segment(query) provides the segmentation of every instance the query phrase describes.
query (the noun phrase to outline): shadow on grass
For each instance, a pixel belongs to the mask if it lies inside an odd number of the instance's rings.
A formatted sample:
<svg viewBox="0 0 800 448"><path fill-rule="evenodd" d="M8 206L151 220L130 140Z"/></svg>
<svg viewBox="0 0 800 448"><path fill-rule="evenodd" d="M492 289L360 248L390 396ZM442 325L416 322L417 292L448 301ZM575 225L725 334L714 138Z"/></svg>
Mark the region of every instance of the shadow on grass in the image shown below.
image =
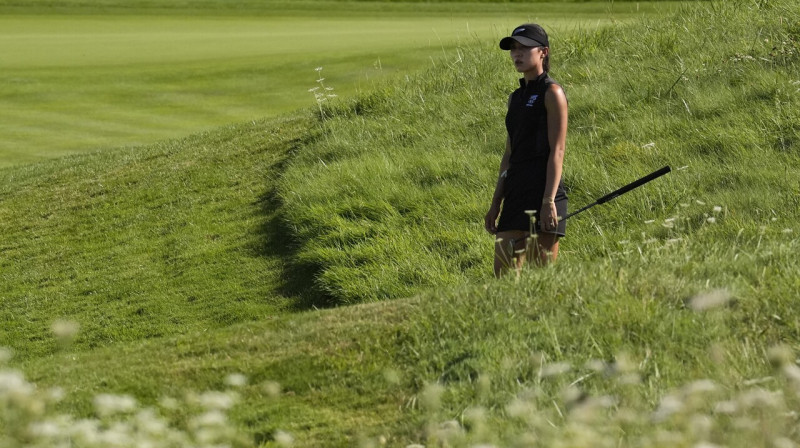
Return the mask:
<svg viewBox="0 0 800 448"><path fill-rule="evenodd" d="M280 285L277 292L287 297L295 299L293 311L301 311L316 308L326 308L334 306L334 300L317 286L315 280L322 267L312 263L297 261L297 255L300 245L295 238L286 222L281 218L281 203L277 193L273 190L264 195L259 202L265 217L264 221L261 225L259 231L261 238L259 252L260 256L271 256L281 259Z"/></svg>
<svg viewBox="0 0 800 448"><path fill-rule="evenodd" d="M294 304L290 309L294 311L302 311L318 308L329 308L335 306L333 298L318 287L315 280L322 267L313 263L298 261L297 255L301 245L297 240L288 223L282 219L284 205L277 190L277 182L273 181L266 192L259 199L258 206L262 216L263 220L258 229L259 241L255 250L259 256L273 258L280 260L280 271L279 286L276 292L293 300ZM289 143L289 148L286 152L286 157L271 167L276 180L281 176L291 158L291 154L299 148L304 143L302 139L296 139Z"/></svg>

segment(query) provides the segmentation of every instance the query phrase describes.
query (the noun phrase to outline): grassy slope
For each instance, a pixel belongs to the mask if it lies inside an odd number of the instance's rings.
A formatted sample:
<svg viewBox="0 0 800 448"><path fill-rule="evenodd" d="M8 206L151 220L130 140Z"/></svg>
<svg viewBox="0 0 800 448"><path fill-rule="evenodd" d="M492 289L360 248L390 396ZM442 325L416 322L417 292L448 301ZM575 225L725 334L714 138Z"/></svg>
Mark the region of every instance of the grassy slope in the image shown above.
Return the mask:
<svg viewBox="0 0 800 448"><path fill-rule="evenodd" d="M85 330L77 347L86 348L223 327L237 322L267 318L297 303L296 291L289 285L293 276L283 272L285 258L291 255L282 240L285 236L274 194L276 176L289 153L309 124L303 117L250 123L155 146L76 157L0 172L2 205L0 211L2 298L0 341L16 349L22 358L42 356L54 348L47 338L49 322L56 317L78 321ZM280 296L284 289L291 299Z"/></svg>
<svg viewBox="0 0 800 448"><path fill-rule="evenodd" d="M696 230L733 238L742 227L751 231L775 217L777 226L792 226L797 203L796 150L797 140L796 75L791 65L797 56L796 43L786 37L787 25L759 24L750 35L739 37L712 22L712 13L696 13L672 26L690 29L680 34L659 23L650 23L639 29L576 34L554 44L554 77L563 83L571 102L571 126L565 180L573 206L580 206L665 164L687 168L570 223L571 233L563 246L567 259L595 259L625 248L621 241L640 244L651 237L692 239ZM517 83L502 54L487 43L451 54L449 67L436 76L423 75L409 79L401 89L380 91L325 109L326 139L306 147L291 163L280 185L290 221L294 223L304 244L299 253L300 259L325 267L317 285L342 304L404 296L433 285L460 284L485 274L493 240L482 231L481 217L487 207L504 138L502 124L506 95ZM725 207L728 221L712 230L702 224L714 205ZM668 230L660 225L673 218L687 225ZM722 44L707 36L711 32L721 35Z"/></svg>
<svg viewBox="0 0 800 448"><path fill-rule="evenodd" d="M420 392L428 382L439 381L447 388L438 419L463 418L465 408L478 404L495 416L522 387L538 388L545 404L557 399L565 386L576 381L588 395L621 394L641 415L672 387L697 378L711 377L733 390L743 387L743 379L766 376L765 349L776 342L797 342L800 323L793 301L797 290L798 152L797 105L798 10L787 2L759 11L716 5L717 11L685 12L674 20L577 36L563 42L555 76L563 82L571 99L572 120L567 178L574 204L581 204L663 163L689 167L585 216L572 224L562 260L554 268L525 274L521 279L434 290L416 298L293 315L206 332L24 362L25 370L42 385L62 383L74 394L67 405L88 413L88 395L99 390L128 391L149 400L189 388L216 388L226 372L245 371L254 383L235 417L261 441L277 427L294 432L303 446L341 445L359 435L387 434L393 446L424 439ZM282 199L280 214L302 243L293 266L323 269L316 286L338 304L362 301L487 278L491 243L473 221L482 214L499 154L503 97L514 81L498 52L476 46L426 74L326 110L325 132L302 139L276 187ZM255 161L251 146L231 144L242 131L264 156L294 140L291 122L281 124L288 137L260 147L255 137L265 124L232 129L210 142L152 148L146 152L163 154L164 165L151 171L153 181L170 183L170 169L197 158L196 146L241 148L228 160L243 171ZM624 351L636 361L643 380L631 389L579 367L591 359L611 360ZM685 308L684 300L719 287L735 299L731 307L698 315ZM67 159L21 179L5 179L4 209L21 185L40 183L58 173L54 166L73 163ZM576 370L552 380L543 379L530 353L539 351L546 361L569 361ZM260 386L263 380L280 380L285 392L277 401L266 398ZM480 393L479 373L492 378L489 395ZM742 432L730 431L711 441L730 444ZM651 430L646 423L628 429L629 438ZM3 239L4 251L13 251L16 238ZM55 186L37 202L59 197ZM513 434L513 421L493 422ZM386 381L387 368L397 373L400 382ZM426 212L436 205L446 210L432 218ZM270 192L262 183L251 200ZM178 215L164 227L190 221ZM742 99L759 114L745 114ZM232 249L229 259L249 258ZM740 34L745 27L763 38ZM26 348L47 346L34 340ZM503 434L485 437L503 442Z"/></svg>

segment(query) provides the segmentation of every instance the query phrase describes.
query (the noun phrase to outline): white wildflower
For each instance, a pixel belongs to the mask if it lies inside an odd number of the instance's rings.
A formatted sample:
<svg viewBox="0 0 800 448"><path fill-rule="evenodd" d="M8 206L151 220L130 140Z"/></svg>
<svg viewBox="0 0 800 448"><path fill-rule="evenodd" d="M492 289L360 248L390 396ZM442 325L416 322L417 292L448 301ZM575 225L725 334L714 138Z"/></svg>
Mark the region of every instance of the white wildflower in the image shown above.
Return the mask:
<svg viewBox="0 0 800 448"><path fill-rule="evenodd" d="M520 418L532 415L535 410L535 406L529 401L516 398L506 405L505 410L508 415L513 418Z"/></svg>
<svg viewBox="0 0 800 448"><path fill-rule="evenodd" d="M13 351L10 349L4 347L0 347L0 364L8 362L13 356Z"/></svg>
<svg viewBox="0 0 800 448"><path fill-rule="evenodd" d="M0 397L5 396L30 396L34 391L34 386L26 381L22 373L15 371L0 371Z"/></svg>
<svg viewBox="0 0 800 448"><path fill-rule="evenodd" d="M425 386L422 392L421 397L421 403L425 409L432 410L440 409L439 408L441 404L441 397L444 392L444 388L440 385L436 383L432 383Z"/></svg>
<svg viewBox="0 0 800 448"><path fill-rule="evenodd" d="M553 363L543 366L540 373L542 377L547 377L560 375L569 372L571 369L571 365L566 362L560 362L558 363Z"/></svg>
<svg viewBox="0 0 800 448"><path fill-rule="evenodd" d="M193 424L197 427L224 426L227 424L227 418L225 414L219 410L211 410L200 415L193 420Z"/></svg>
<svg viewBox="0 0 800 448"><path fill-rule="evenodd" d="M277 430L273 435L274 440L279 446L284 447L289 447L293 445L294 439L291 434L280 430Z"/></svg>
<svg viewBox="0 0 800 448"><path fill-rule="evenodd" d="M134 410L137 406L137 402L133 397L126 395L100 394L95 396L93 402L97 413L101 416L107 416L119 413L125 413Z"/></svg>
<svg viewBox="0 0 800 448"><path fill-rule="evenodd" d="M781 391L768 391L760 388L756 388L743 393L739 398L739 402L746 408L763 407L776 408L780 406L782 395Z"/></svg>
<svg viewBox="0 0 800 448"><path fill-rule="evenodd" d="M123 447L128 446L131 436L129 426L119 422L98 434L98 442L101 446L110 448L113 447Z"/></svg>
<svg viewBox="0 0 800 448"><path fill-rule="evenodd" d="M796 384L800 384L800 367L793 364L784 365L782 370L785 376Z"/></svg>
<svg viewBox="0 0 800 448"><path fill-rule="evenodd" d="M46 421L36 422L31 424L28 429L31 434L32 435L37 438L42 438L49 439L56 438L61 432L61 426L55 422L48 420L44 420Z"/></svg>
<svg viewBox="0 0 800 448"><path fill-rule="evenodd" d="M174 398L170 397L162 397L159 401L159 405L163 408L167 410L177 410L180 406L179 401Z"/></svg>
<svg viewBox="0 0 800 448"><path fill-rule="evenodd" d="M696 311L702 311L723 306L731 302L732 296L730 292L724 289L716 289L714 290L699 294L689 300L688 307Z"/></svg>
<svg viewBox="0 0 800 448"><path fill-rule="evenodd" d="M716 218L714 217L710 217L705 220L709 223L713 223L712 224L716 222Z"/></svg>
<svg viewBox="0 0 800 448"><path fill-rule="evenodd" d="M155 435L165 435L168 431L168 426L163 420L159 419L152 409L146 409L137 413L136 418L136 424L139 429L148 434Z"/></svg>
<svg viewBox="0 0 800 448"><path fill-rule="evenodd" d="M61 401L65 397L65 393L63 389L59 387L55 387L47 390L47 399L51 402L56 403Z"/></svg>
<svg viewBox="0 0 800 448"><path fill-rule="evenodd" d="M617 380L620 384L627 385L633 385L641 383L641 375L635 372L630 372L620 375Z"/></svg>
<svg viewBox="0 0 800 448"><path fill-rule="evenodd" d="M51 329L56 338L60 341L65 342L69 342L73 340L78 333L80 327L78 323L73 321L60 319L53 322L51 326Z"/></svg>
<svg viewBox="0 0 800 448"><path fill-rule="evenodd" d="M702 379L693 382L686 386L685 390L688 394L699 393L713 392L719 389L715 382L709 379Z"/></svg>
<svg viewBox="0 0 800 448"><path fill-rule="evenodd" d="M722 207L720 206L714 206L713 208L713 212L716 213L718 213L722 211Z"/></svg>
<svg viewBox="0 0 800 448"><path fill-rule="evenodd" d="M99 438L99 421L91 419L82 419L72 424L70 430L71 437L88 446L97 446Z"/></svg>
<svg viewBox="0 0 800 448"><path fill-rule="evenodd" d="M267 381L262 384L262 388L265 393L268 397L275 398L281 395L281 387L279 383L274 381Z"/></svg>
<svg viewBox="0 0 800 448"><path fill-rule="evenodd" d="M670 417L672 415L681 411L684 407L683 402L679 398L669 395L662 399L657 409L652 416L653 420L658 422L663 421Z"/></svg>
<svg viewBox="0 0 800 448"><path fill-rule="evenodd" d="M225 379L225 384L232 387L242 387L246 385L248 380L246 376L242 374L238 373L228 375Z"/></svg>
<svg viewBox="0 0 800 448"><path fill-rule="evenodd" d="M714 412L720 414L735 414L738 410L738 406L736 402L727 400L729 401L721 401L716 403L714 407Z"/></svg>
<svg viewBox="0 0 800 448"><path fill-rule="evenodd" d="M603 372L608 369L608 365L605 361L594 359L590 359L592 360L587 361L584 367L592 371L597 372Z"/></svg>
<svg viewBox="0 0 800 448"><path fill-rule="evenodd" d="M793 441L787 438L783 437L779 437L772 440L772 443L775 448L796 448L797 446Z"/></svg>
<svg viewBox="0 0 800 448"><path fill-rule="evenodd" d="M229 409L236 403L236 395L232 393L210 391L202 393L197 399L198 403L203 407L207 409Z"/></svg>

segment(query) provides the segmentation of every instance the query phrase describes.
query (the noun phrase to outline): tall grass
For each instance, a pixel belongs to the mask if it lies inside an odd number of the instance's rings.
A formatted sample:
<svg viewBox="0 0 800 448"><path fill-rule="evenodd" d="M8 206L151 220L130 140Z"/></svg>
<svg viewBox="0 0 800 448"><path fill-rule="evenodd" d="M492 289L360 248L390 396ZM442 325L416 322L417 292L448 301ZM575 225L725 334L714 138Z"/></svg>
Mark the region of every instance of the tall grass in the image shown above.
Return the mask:
<svg viewBox="0 0 800 448"><path fill-rule="evenodd" d="M680 169L668 177L571 222L563 246L566 261L597 260L618 249L618 241L629 240L647 229L647 220L663 221L686 213L695 225L683 231L665 229L657 234L663 238L693 238L713 206L724 206L728 219L716 226L715 234L731 239L743 228L755 229L774 218L788 228L796 219L798 117L796 64L798 59L797 8L783 1L758 4L735 2L737 6L715 3L686 9L675 18L569 36L553 42L553 76L563 84L571 104L565 179L573 207L580 206L664 164ZM302 262L321 267L317 283L338 304L406 296L434 285L454 285L485 277L488 271L492 239L483 232L480 219L487 204L504 141L502 120L507 93L515 88L516 75L495 42L480 42L452 53L446 63L396 85L329 106L319 120L326 125L319 137L298 151L282 180L281 190L289 222L296 226ZM697 201L706 202L708 209L683 207Z"/></svg>

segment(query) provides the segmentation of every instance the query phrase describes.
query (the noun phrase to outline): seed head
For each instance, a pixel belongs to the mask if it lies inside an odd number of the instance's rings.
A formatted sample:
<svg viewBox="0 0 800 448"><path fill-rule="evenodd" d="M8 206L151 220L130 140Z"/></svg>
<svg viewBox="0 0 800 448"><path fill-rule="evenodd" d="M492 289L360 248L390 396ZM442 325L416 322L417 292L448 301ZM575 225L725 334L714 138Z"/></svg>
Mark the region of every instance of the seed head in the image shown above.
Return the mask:
<svg viewBox="0 0 800 448"><path fill-rule="evenodd" d="M288 433L281 430L277 430L273 435L275 441L279 446L284 447L291 447L294 443L294 439L292 435Z"/></svg>
<svg viewBox="0 0 800 448"><path fill-rule="evenodd" d="M238 373L228 375L225 379L225 384L232 387L242 387L246 385L248 380L246 376L242 374Z"/></svg>
<svg viewBox="0 0 800 448"><path fill-rule="evenodd" d="M60 319L53 322L51 326L51 330L59 342L67 344L71 343L77 335L80 327L78 323L73 321Z"/></svg>
<svg viewBox="0 0 800 448"><path fill-rule="evenodd" d="M4 347L0 347L0 364L2 364L8 362L13 356L13 351Z"/></svg>
<svg viewBox="0 0 800 448"><path fill-rule="evenodd" d="M133 397L126 395L100 394L93 399L96 412L101 416L109 416L114 414L131 412L137 408L137 402Z"/></svg>
<svg viewBox="0 0 800 448"><path fill-rule="evenodd" d="M696 295L688 301L688 307L695 311L703 311L727 305L732 300L732 296L730 292L724 289L717 289Z"/></svg>

